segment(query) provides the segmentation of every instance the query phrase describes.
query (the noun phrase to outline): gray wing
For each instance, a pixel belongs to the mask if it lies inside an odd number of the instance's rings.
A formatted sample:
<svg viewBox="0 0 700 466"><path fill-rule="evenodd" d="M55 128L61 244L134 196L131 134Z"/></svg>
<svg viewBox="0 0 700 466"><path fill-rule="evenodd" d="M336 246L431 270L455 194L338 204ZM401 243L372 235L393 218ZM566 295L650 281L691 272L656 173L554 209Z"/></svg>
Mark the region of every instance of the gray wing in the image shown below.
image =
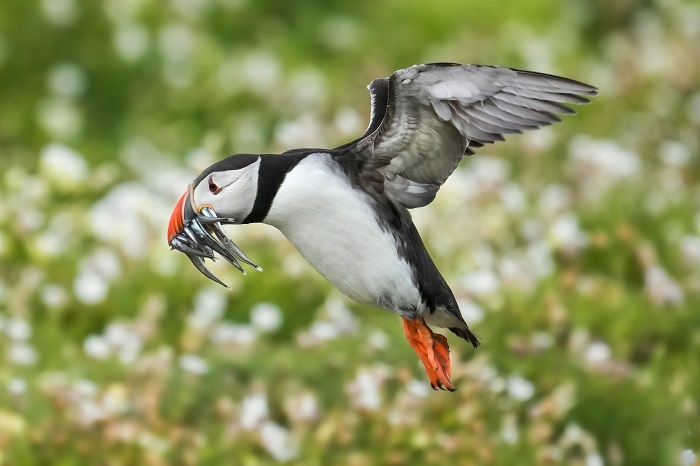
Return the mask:
<svg viewBox="0 0 700 466"><path fill-rule="evenodd" d="M596 96L596 87L565 78L539 73L492 66L445 64L426 64L398 70L389 77L373 81L369 87L372 98L372 117L367 131L358 139L341 147L350 147L362 161L362 170L367 173L379 171L385 178L384 187L387 195L407 208L421 207L430 203L440 187L456 168L464 154L473 154L473 148L504 140L503 135L535 129L560 121L558 114L575 114L565 103L582 104L590 102L585 96Z"/></svg>

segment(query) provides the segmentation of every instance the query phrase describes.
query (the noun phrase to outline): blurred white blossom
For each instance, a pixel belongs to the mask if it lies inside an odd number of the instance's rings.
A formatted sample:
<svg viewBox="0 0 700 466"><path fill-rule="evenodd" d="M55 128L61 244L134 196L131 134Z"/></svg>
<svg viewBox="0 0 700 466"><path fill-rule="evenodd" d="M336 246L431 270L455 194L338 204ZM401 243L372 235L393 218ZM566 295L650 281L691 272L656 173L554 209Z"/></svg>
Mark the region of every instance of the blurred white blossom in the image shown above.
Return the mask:
<svg viewBox="0 0 700 466"><path fill-rule="evenodd" d="M513 445L518 441L519 437L519 433L517 425L517 421L514 415L506 415L503 420L501 427L500 435L503 441L507 444Z"/></svg>
<svg viewBox="0 0 700 466"><path fill-rule="evenodd" d="M63 286L56 284L45 284L41 290L41 300L48 308L56 308L63 307L68 301L68 293Z"/></svg>
<svg viewBox="0 0 700 466"><path fill-rule="evenodd" d="M411 379L406 385L406 392L416 397L420 398L424 398L430 395L431 391L428 384L423 380Z"/></svg>
<svg viewBox="0 0 700 466"><path fill-rule="evenodd" d="M149 44L149 38L147 30L141 25L133 22L118 25L113 37L113 43L115 48L124 61L129 62L135 62L144 56L148 50Z"/></svg>
<svg viewBox="0 0 700 466"><path fill-rule="evenodd" d="M45 17L53 24L57 26L68 26L73 24L78 15L79 11L78 6L75 0L42 0L41 3Z"/></svg>
<svg viewBox="0 0 700 466"><path fill-rule="evenodd" d="M240 409L240 424L243 429L250 430L255 428L259 425L268 417L269 411L267 396L261 392L258 392L247 395L242 401Z"/></svg>
<svg viewBox="0 0 700 466"><path fill-rule="evenodd" d="M557 217L553 222L549 231L549 236L557 247L567 252L576 252L587 244L588 236L580 229L577 217L572 213L568 212Z"/></svg>
<svg viewBox="0 0 700 466"><path fill-rule="evenodd" d="M283 462L288 461L297 457L299 453L299 442L292 432L276 423L272 421L265 421L259 429L260 440L261 444L270 454L274 458L278 461Z"/></svg>
<svg viewBox="0 0 700 466"><path fill-rule="evenodd" d="M31 336L32 332L32 328L29 322L25 319L21 317L13 317L8 320L5 324L6 328L5 332L10 339L17 341L24 341L28 340Z"/></svg>
<svg viewBox="0 0 700 466"><path fill-rule="evenodd" d="M296 422L302 422L315 420L320 416L321 410L318 399L312 391L305 391L305 392L291 396L286 401L285 406L288 416Z"/></svg>
<svg viewBox="0 0 700 466"><path fill-rule="evenodd" d="M679 466L693 466L697 464L696 462L697 456L693 450L689 449L684 449L679 456Z"/></svg>
<svg viewBox="0 0 700 466"><path fill-rule="evenodd" d="M611 354L611 350L609 346L605 343L600 341L596 341L589 344L584 353L584 358L589 364L596 365L602 364L610 360Z"/></svg>
<svg viewBox="0 0 700 466"><path fill-rule="evenodd" d="M188 324L197 330L201 330L211 325L221 318L225 310L226 302L226 298L219 290L209 287L199 291L195 297L194 304L194 309L188 317Z"/></svg>
<svg viewBox="0 0 700 466"><path fill-rule="evenodd" d="M666 270L659 266L650 266L645 269L645 292L653 302L660 305L667 304L680 304L684 299L684 292L677 282L668 274Z"/></svg>
<svg viewBox="0 0 700 466"><path fill-rule="evenodd" d="M45 130L52 136L59 138L72 138L79 134L83 123L83 116L79 107L72 101L63 97L53 97L42 100L37 107L37 118L41 126Z"/></svg>
<svg viewBox="0 0 700 466"><path fill-rule="evenodd" d="M604 462L602 456L597 452L591 452L593 453L589 453L586 457L586 466L604 466Z"/></svg>
<svg viewBox="0 0 700 466"><path fill-rule="evenodd" d="M283 318L281 309L275 304L267 302L263 302L255 305L250 311L251 321L251 325L257 330L261 332L273 332L281 326Z"/></svg>
<svg viewBox="0 0 700 466"><path fill-rule="evenodd" d="M460 282L462 286L467 292L477 296L487 295L495 293L500 288L500 283L498 278L494 271L486 268L482 268L466 274L461 277Z"/></svg>
<svg viewBox="0 0 700 466"><path fill-rule="evenodd" d="M38 358L36 352L33 347L25 343L21 343L11 343L7 349L7 360L12 363L23 366L31 366L35 364Z"/></svg>
<svg viewBox="0 0 700 466"><path fill-rule="evenodd" d="M193 354L183 354L179 360L179 365L181 369L192 374L199 375L205 374L209 369L207 361L201 357Z"/></svg>
<svg viewBox="0 0 700 466"><path fill-rule="evenodd" d="M658 152L659 152L659 156L664 163L670 167L681 168L688 165L693 156L693 154L688 146L678 141L672 140L666 140L660 144Z"/></svg>
<svg viewBox="0 0 700 466"><path fill-rule="evenodd" d="M235 345L248 346L253 344L258 336L256 331L252 326L245 324L238 324L227 322L222 322L213 327L210 333L210 339L214 344L221 345Z"/></svg>
<svg viewBox="0 0 700 466"><path fill-rule="evenodd" d="M612 140L599 140L583 135L579 135L572 140L569 146L569 166L572 172L581 183L587 193L596 199L610 187L619 180L632 176L638 173L641 167L639 155L631 150L622 147Z"/></svg>
<svg viewBox="0 0 700 466"><path fill-rule="evenodd" d="M48 76L48 86L51 91L56 94L64 97L73 98L78 97L84 93L86 86L86 78L82 69L76 63L60 63L51 69Z"/></svg>
<svg viewBox="0 0 700 466"><path fill-rule="evenodd" d="M87 355L95 359L103 360L109 357L111 353L111 349L107 340L103 337L99 335L90 335L83 341L83 349Z"/></svg>
<svg viewBox="0 0 700 466"><path fill-rule="evenodd" d="M514 375L507 378L507 391L509 396L514 399L520 401L527 401L535 394L535 386L528 380L523 377Z"/></svg>
<svg viewBox="0 0 700 466"><path fill-rule="evenodd" d="M61 143L52 143L43 147L40 156L40 169L43 176L56 186L62 189L70 189L81 184L87 178L88 172L88 165L80 154L71 148Z"/></svg>
<svg viewBox="0 0 700 466"><path fill-rule="evenodd" d="M17 396L22 395L26 392L27 388L27 384L25 380L21 378L17 377L12 377L8 382L6 386L7 392L12 395Z"/></svg>
<svg viewBox="0 0 700 466"><path fill-rule="evenodd" d="M461 298L463 299L458 299L458 305L461 312L462 316L467 323L471 324L475 324L481 321L484 316L484 312L483 308L471 300L466 298Z"/></svg>
<svg viewBox="0 0 700 466"><path fill-rule="evenodd" d="M373 411L379 409L382 401L381 396L381 388L384 382L386 375L385 371L379 367L368 368L360 367L357 371L355 378L351 381L347 387L347 392L351 400L352 405L358 408Z"/></svg>
<svg viewBox="0 0 700 466"><path fill-rule="evenodd" d="M364 122L354 109L348 107L344 107L337 110L334 120L334 126L340 135L348 137L354 137L362 132Z"/></svg>
<svg viewBox="0 0 700 466"><path fill-rule="evenodd" d="M82 260L79 267L78 274L75 279L73 288L76 296L80 301L86 304L95 304L104 300L109 290L111 283L119 277L121 273L121 265L119 260L115 253L111 250L106 248L100 248L89 255Z"/></svg>

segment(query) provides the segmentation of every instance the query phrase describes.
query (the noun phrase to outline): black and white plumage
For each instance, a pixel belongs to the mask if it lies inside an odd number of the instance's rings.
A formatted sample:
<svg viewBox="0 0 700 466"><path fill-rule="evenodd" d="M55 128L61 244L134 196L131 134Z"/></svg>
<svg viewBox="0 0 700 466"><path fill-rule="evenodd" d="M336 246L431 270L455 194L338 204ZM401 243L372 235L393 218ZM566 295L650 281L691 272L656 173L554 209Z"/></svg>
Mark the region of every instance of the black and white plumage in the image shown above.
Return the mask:
<svg viewBox="0 0 700 466"><path fill-rule="evenodd" d="M480 343L464 321L452 292L429 256L407 210L428 205L465 155L473 154L473 149L504 139L503 135L534 129L560 121L557 115L575 113L563 104L585 104L597 91L592 86L558 76L491 66L447 64L426 64L395 71L390 77L374 80L370 85L372 112L368 129L358 139L333 149L295 149L279 155L236 154L205 169L190 185L173 212L167 236L172 247L186 253L203 273L218 281L204 265L204 258L214 258L214 250L242 270L238 259L256 267L225 234L219 224L262 222L277 227L319 273L346 295L359 302L396 312L404 319L405 335L422 360L433 386L452 389L446 338L432 333L425 324L447 328L476 347Z"/></svg>

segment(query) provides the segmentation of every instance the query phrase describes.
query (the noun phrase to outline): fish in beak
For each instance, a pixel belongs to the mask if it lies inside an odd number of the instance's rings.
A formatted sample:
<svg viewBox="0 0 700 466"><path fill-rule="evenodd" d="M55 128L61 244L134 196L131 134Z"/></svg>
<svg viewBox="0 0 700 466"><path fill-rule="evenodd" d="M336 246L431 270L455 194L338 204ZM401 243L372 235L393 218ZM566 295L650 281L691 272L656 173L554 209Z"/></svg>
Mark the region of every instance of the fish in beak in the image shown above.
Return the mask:
<svg viewBox="0 0 700 466"><path fill-rule="evenodd" d="M168 244L174 249L186 254L198 270L205 276L226 288L230 288L208 269L205 264L205 259L216 260L215 253L222 257L230 263L245 275L245 271L239 262L249 265L259 271L263 271L260 267L251 261L245 253L230 239L222 228L222 224L233 223L232 219L218 217L212 207L206 206L197 209L191 201L192 197L192 186L190 186L177 203L171 215L168 227Z"/></svg>

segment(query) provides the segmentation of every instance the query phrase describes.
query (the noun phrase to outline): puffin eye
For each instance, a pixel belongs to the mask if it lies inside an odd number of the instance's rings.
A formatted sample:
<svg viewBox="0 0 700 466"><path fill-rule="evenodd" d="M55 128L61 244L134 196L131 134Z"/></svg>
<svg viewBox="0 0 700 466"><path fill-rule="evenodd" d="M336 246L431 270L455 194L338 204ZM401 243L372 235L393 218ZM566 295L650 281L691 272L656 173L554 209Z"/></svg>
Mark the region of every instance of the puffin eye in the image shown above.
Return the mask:
<svg viewBox="0 0 700 466"><path fill-rule="evenodd" d="M211 178L209 181L209 189L212 194L219 194L217 193L221 191L221 189Z"/></svg>

